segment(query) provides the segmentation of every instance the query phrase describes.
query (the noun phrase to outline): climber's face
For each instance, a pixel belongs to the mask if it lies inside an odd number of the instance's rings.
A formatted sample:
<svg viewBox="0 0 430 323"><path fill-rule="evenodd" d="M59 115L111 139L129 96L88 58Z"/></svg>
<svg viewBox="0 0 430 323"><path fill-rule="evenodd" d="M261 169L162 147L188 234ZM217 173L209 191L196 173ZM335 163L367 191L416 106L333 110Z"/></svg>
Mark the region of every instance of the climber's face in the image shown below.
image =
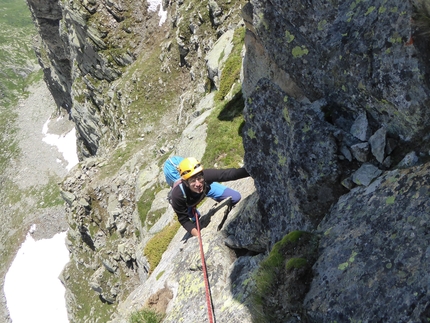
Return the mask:
<svg viewBox="0 0 430 323"><path fill-rule="evenodd" d="M204 177L202 172L199 173L191 177L187 180L188 185L192 192L197 193L202 193L204 188Z"/></svg>

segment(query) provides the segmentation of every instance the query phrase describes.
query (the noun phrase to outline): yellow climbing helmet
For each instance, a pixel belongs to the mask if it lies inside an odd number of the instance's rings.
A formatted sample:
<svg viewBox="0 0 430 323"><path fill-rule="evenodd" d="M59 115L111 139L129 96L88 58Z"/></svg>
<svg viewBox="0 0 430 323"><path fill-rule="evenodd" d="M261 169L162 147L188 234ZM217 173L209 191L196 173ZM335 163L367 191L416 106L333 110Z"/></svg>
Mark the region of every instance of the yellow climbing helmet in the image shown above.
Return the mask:
<svg viewBox="0 0 430 323"><path fill-rule="evenodd" d="M189 178L198 173L203 171L203 166L193 157L188 157L181 161L178 167L179 172L182 179L185 180L189 179Z"/></svg>

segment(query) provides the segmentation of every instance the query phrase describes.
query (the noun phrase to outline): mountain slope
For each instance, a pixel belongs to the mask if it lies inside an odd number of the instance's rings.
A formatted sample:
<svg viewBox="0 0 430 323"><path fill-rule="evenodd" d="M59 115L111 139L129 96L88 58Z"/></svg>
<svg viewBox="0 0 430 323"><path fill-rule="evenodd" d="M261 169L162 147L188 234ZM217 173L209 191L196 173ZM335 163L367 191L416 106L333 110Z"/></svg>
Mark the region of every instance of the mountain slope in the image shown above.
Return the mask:
<svg viewBox="0 0 430 323"><path fill-rule="evenodd" d="M205 167L227 164L229 154L242 156L235 139L243 139L244 164L254 179L232 183L248 197L232 212L221 231L215 230L223 211L218 212L203 233L209 259L216 315L222 320L287 322L376 321L418 321L429 317L425 280L427 244L428 130L427 37L413 22L420 10L413 3L397 1L357 1L312 3L256 0L245 3L218 0L206 2L184 1L163 1L168 17L160 29L158 15L146 11L147 3L52 2L45 6L29 1L43 43L38 52L47 81L58 105L69 111L78 129L81 162L62 184L69 226L68 245L72 258L61 279L67 287L71 322L127 322L134 311L157 305L165 314L165 322L205 320L203 287L198 266L197 247L191 240L178 250L181 228L170 243L164 232L176 230L174 215L164 198L168 192L161 169L164 161L170 154L193 155L205 161ZM223 131L212 134L218 128L234 124L224 142L235 142L234 146L212 153ZM166 250L157 267L148 248L155 239L163 240ZM233 35L243 35L242 16L246 26L244 51ZM209 213L210 201L200 207ZM166 296L162 303L155 300L160 294ZM241 159L232 158L235 167ZM393 302L390 295L400 295Z"/></svg>

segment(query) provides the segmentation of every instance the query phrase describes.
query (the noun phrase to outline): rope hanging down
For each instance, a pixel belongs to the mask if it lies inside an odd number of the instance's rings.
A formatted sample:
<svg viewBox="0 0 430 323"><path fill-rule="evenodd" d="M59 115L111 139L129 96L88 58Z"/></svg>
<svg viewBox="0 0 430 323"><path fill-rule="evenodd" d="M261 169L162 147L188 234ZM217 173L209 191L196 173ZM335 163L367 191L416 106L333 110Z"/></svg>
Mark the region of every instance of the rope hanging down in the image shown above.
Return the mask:
<svg viewBox="0 0 430 323"><path fill-rule="evenodd" d="M198 233L198 237L200 250L200 254L202 263L202 269L204 277L206 296L207 305L209 322L214 323L213 305L210 290L209 281L208 281L206 265L203 247L200 229L199 217L195 207L194 206L193 211L196 220L196 224Z"/></svg>

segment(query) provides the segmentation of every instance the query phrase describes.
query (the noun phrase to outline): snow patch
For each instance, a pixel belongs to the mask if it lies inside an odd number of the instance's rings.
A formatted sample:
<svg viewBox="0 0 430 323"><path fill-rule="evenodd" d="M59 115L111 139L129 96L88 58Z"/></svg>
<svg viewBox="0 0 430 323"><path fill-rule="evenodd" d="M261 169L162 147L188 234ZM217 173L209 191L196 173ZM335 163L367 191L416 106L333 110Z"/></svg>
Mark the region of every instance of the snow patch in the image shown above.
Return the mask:
<svg viewBox="0 0 430 323"><path fill-rule="evenodd" d="M159 26L160 26L166 21L167 17L167 11L163 11L162 4L162 0L148 0L149 6L147 11L156 12L158 7L159 7L158 15L160 18Z"/></svg>
<svg viewBox="0 0 430 323"><path fill-rule="evenodd" d="M65 289L58 277L66 264L69 260L69 253L65 245L66 232L59 233L52 238L35 241L31 235L35 228L33 224L5 277L4 290L11 319L13 323L43 322L46 323L67 323L68 321L65 299Z"/></svg>
<svg viewBox="0 0 430 323"><path fill-rule="evenodd" d="M74 128L66 134L61 135L49 134L48 131L48 125L51 119L48 119L43 126L42 132L45 136L42 140L48 144L57 147L58 151L63 154L64 159L69 163L65 168L69 171L79 162L77 154L76 137L76 129ZM61 162L59 159L56 160Z"/></svg>

